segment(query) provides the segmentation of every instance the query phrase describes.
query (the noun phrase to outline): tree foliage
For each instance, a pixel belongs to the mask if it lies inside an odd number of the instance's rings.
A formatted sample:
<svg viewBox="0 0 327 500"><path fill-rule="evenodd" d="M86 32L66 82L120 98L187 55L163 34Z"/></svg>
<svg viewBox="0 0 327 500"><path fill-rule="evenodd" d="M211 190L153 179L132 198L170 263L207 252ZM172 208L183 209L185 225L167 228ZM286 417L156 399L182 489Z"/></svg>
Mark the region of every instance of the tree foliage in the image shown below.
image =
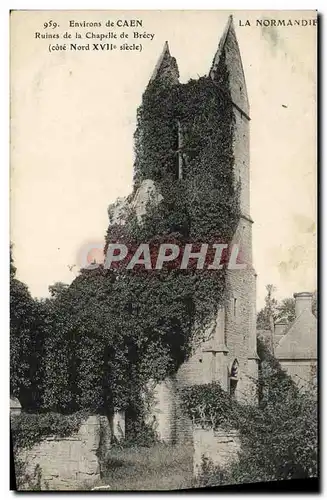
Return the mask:
<svg viewBox="0 0 327 500"><path fill-rule="evenodd" d="M10 390L11 394L18 398L24 407L31 407L40 405L42 381L42 355L44 334L43 327L43 311L42 304L32 298L27 286L20 281L15 277L16 269L11 255L10 260Z"/></svg>
<svg viewBox="0 0 327 500"><path fill-rule="evenodd" d="M259 406L241 404L222 394L221 389L215 385L199 387L196 391L204 393L204 397L195 398L193 393L185 394L190 416L196 416L196 422L204 427L215 421L213 428L238 429L241 441L241 450L238 461L230 465L226 471L206 462L200 481L201 485L229 484L291 479L318 476L318 455L317 402L312 388L308 390L300 390L261 341L258 341L258 352L261 366L258 390L261 395Z"/></svg>
<svg viewBox="0 0 327 500"><path fill-rule="evenodd" d="M275 321L277 320L278 314L277 308L278 304L277 300L274 298L273 294L276 289L273 284L267 284L266 289L267 293L265 299L265 307L258 312L257 319L257 328L267 330L273 330Z"/></svg>
<svg viewBox="0 0 327 500"><path fill-rule="evenodd" d="M295 299L292 297L285 298L278 302L276 298L272 294L277 290L272 284L266 286L267 294L265 298L265 306L257 313L257 328L266 330L270 330L276 322L282 321L290 324L296 319L295 308ZM313 291L312 308L312 312L317 318L317 291Z"/></svg>

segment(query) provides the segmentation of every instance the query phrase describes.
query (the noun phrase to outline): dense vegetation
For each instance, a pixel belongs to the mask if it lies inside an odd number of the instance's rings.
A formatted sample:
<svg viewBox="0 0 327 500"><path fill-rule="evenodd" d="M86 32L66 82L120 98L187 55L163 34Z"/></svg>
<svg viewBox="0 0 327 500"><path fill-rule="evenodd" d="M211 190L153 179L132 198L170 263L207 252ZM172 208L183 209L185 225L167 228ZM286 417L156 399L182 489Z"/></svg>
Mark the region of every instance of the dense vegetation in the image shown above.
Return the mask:
<svg viewBox="0 0 327 500"><path fill-rule="evenodd" d="M16 279L16 269L14 265L11 253L10 254L10 389L11 393L18 398L24 408L38 408L40 404L43 382L43 349L45 334L43 319L43 304L33 299L26 285Z"/></svg>
<svg viewBox="0 0 327 500"><path fill-rule="evenodd" d="M314 387L307 387L307 391L301 391L287 374L283 370L264 345L258 340L258 351L261 367L259 385L261 396L259 406L241 404L234 400L216 384L192 387L186 390L183 396L185 409L196 424L203 427L231 429L238 429L241 441L241 451L239 460L224 470L215 466L207 460L203 462L203 472L199 481L202 486L291 479L318 476L318 436L316 391Z"/></svg>
<svg viewBox="0 0 327 500"><path fill-rule="evenodd" d="M39 392L37 406L50 411L72 412L84 409L92 409L110 414L116 406L130 412L140 407L139 399L149 379L160 380L176 370L190 353L194 341L201 339L201 334L214 317L224 293L225 270L209 271L197 271L195 267L182 271L167 267L150 273L136 266L133 271L97 269L83 271L70 287L58 286L51 289L52 297L42 302L30 301L35 305L41 324L36 330L26 298L26 310L20 324L23 329L23 321L31 321L27 335L31 347L22 350L41 354L36 364L30 360L29 367L40 365ZM130 213L124 226L110 225L106 237L106 243L115 241L126 242L132 246L142 242L158 245L162 241L193 242L229 242L235 230L239 215L238 189L234 182L233 163L233 117L226 66L222 55L217 81L207 77L181 85L172 86L160 78L150 83L143 96L142 104L138 111L138 122L135 138L134 192L145 178L153 180L164 199L156 208L150 204L141 224L137 223L135 213ZM13 374L30 369L13 360ZM183 175L178 177L177 168L181 157L183 161ZM22 392L14 382L12 390L19 398ZM178 141L178 129L183 129L183 144ZM32 345L40 336L40 344L35 351ZM29 383L37 379L29 372ZM27 382L22 379L20 383L27 387ZM17 357L14 344L13 358Z"/></svg>

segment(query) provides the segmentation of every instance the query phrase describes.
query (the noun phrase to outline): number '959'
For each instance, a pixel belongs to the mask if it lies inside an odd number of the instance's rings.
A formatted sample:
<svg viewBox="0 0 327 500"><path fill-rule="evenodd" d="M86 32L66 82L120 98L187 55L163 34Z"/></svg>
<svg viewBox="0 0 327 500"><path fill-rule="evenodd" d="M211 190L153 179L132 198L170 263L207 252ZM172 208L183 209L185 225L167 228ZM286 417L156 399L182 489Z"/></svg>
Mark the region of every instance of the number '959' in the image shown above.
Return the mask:
<svg viewBox="0 0 327 500"><path fill-rule="evenodd" d="M58 27L59 25L55 22L51 20L49 21L44 23L44 29L50 28L54 29Z"/></svg>

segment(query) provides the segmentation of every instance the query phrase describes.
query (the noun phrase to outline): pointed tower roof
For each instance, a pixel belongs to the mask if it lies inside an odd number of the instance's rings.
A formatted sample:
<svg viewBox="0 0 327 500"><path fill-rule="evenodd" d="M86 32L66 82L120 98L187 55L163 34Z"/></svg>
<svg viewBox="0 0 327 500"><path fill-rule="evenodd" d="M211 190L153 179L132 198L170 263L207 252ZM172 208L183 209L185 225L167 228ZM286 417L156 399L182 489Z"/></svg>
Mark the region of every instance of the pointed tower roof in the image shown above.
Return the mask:
<svg viewBox="0 0 327 500"><path fill-rule="evenodd" d="M179 74L177 64L175 58L171 56L169 49L168 41L166 41L164 45L163 50L157 62L152 75L150 79L149 83L153 82L156 78L163 78L169 80L173 85L178 83Z"/></svg>
<svg viewBox="0 0 327 500"><path fill-rule="evenodd" d="M214 78L214 74L217 69L220 59L223 50L225 45L227 36L232 24L233 24L233 18L231 14L229 17L222 36L221 36L216 54L215 55L209 74L210 74L211 78Z"/></svg>
<svg viewBox="0 0 327 500"><path fill-rule="evenodd" d="M169 49L168 41L165 41L165 43L161 54L157 62L151 77L150 80L150 82L154 80L157 76L165 58L167 59L167 58L171 57Z"/></svg>
<svg viewBox="0 0 327 500"><path fill-rule="evenodd" d="M225 54L225 60L229 75L231 97L234 104L249 118L249 104L244 73L240 51L237 39L232 15L230 15L223 33L220 39L217 51L214 58L209 74L212 79L215 79L219 70L219 64L223 51Z"/></svg>

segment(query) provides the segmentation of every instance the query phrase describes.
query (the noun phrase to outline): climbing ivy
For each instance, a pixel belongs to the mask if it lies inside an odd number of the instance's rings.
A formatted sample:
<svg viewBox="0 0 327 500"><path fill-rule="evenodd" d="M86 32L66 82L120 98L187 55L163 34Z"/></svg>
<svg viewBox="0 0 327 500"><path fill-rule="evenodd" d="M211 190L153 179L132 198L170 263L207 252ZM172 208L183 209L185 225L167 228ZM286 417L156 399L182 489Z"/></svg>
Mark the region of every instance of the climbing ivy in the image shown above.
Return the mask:
<svg viewBox="0 0 327 500"><path fill-rule="evenodd" d="M24 412L11 418L11 428L14 451L15 454L25 448L30 448L35 444L39 443L43 439L47 437L54 436L58 438L69 436L78 431L79 428L88 415L85 412L81 411L70 415L66 415L55 413L43 413L33 414Z"/></svg>
<svg viewBox="0 0 327 500"><path fill-rule="evenodd" d="M183 388L180 392L183 408L186 413L194 424L205 429L216 429L220 428L229 429L234 429L238 427L239 423L239 405L226 391L222 389L219 383L215 382L208 384L201 384Z"/></svg>
<svg viewBox="0 0 327 500"><path fill-rule="evenodd" d="M206 326L210 324L224 295L225 283L225 270L210 271L198 270L194 266L184 271L172 266L150 272L137 265L132 271L121 268L84 271L71 286L52 302L51 309L52 324L45 351L47 361L44 406L49 409L77 410L83 408L103 409L112 412L115 407L129 409L130 404L138 405L138 396L150 379L158 381L175 372L191 353L194 342L201 341ZM234 124L226 64L222 54L217 80L205 77L182 84L173 85L160 77L151 82L144 93L142 104L137 113L137 125L135 140L134 193L145 179L152 179L163 198L157 207L150 203L141 225L131 210L124 225L110 224L106 236L106 246L113 242L126 243L131 250L143 242L151 245L155 256L161 242L194 243L229 243L234 232L240 215L238 189L234 181L233 132ZM178 178L178 159L183 158L183 176ZM178 131L182 131L183 143L178 144Z"/></svg>
<svg viewBox="0 0 327 500"><path fill-rule="evenodd" d="M137 223L135 215L128 218L124 226L109 226L105 243L120 241L135 249L141 243L146 242L157 249L162 241L179 243L181 248L187 241L193 243L195 248L200 243L230 242L235 231L240 214L239 203L239 189L234 178L233 136L234 122L225 58L223 53L216 79L205 77L180 85L173 85L160 78L150 82L137 115L138 122L135 137L134 191L146 179L152 179L163 198L157 207L150 203L141 224ZM148 311L143 317L142 331L147 331L150 327L155 334L154 338L161 339L172 360L171 366L176 369L190 353L195 340L199 340L205 329L216 315L219 304L223 300L225 285L225 269L217 271L196 270L194 266L184 272L173 267L150 273L139 268L136 272L127 271L117 288L117 294L121 290L123 304L126 282L135 301L134 308ZM182 178L178 178L178 158L183 158ZM182 133L183 143L178 144L178 130Z"/></svg>

